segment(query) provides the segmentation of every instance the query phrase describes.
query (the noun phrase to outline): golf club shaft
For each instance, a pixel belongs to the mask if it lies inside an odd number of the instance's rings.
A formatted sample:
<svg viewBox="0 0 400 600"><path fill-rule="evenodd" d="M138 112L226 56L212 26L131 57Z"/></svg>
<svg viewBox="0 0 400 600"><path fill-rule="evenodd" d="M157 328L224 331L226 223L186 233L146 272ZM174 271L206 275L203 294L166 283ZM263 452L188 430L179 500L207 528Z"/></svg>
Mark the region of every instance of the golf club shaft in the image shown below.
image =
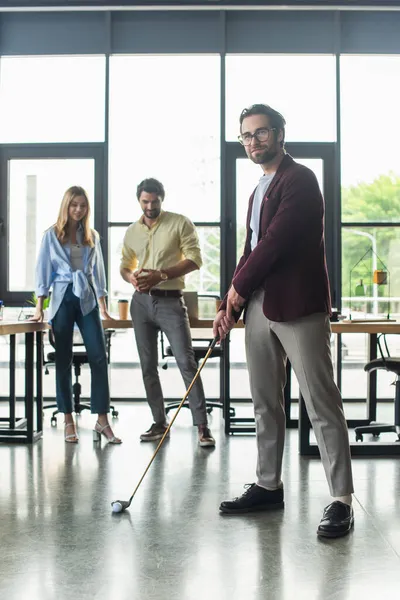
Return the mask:
<svg viewBox="0 0 400 600"><path fill-rule="evenodd" d="M172 419L158 445L148 465L140 479L129 501L129 506L143 480L163 443L171 428L183 405L187 398L199 375L207 360L211 354L218 340L217 336L212 342L209 347L207 353L204 358L193 379L185 394Z"/></svg>

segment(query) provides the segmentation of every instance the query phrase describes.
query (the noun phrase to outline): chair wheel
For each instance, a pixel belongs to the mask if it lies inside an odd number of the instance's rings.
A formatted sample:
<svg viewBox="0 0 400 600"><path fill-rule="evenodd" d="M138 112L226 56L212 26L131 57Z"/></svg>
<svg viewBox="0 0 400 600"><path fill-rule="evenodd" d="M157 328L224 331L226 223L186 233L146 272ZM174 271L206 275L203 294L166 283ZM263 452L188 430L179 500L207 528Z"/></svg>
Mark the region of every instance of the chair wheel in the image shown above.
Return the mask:
<svg viewBox="0 0 400 600"><path fill-rule="evenodd" d="M213 410L213 407L210 407L206 409L207 414L211 414Z"/></svg>
<svg viewBox="0 0 400 600"><path fill-rule="evenodd" d="M56 417L52 417L51 420L51 426L55 427L56 425L57 427L57 421Z"/></svg>
<svg viewBox="0 0 400 600"><path fill-rule="evenodd" d="M356 437L356 442L359 441L363 442L361 441L363 441L363 436L362 434L358 434L357 432Z"/></svg>
<svg viewBox="0 0 400 600"><path fill-rule="evenodd" d="M112 417L118 417L119 413L118 411L114 410L112 412Z"/></svg>

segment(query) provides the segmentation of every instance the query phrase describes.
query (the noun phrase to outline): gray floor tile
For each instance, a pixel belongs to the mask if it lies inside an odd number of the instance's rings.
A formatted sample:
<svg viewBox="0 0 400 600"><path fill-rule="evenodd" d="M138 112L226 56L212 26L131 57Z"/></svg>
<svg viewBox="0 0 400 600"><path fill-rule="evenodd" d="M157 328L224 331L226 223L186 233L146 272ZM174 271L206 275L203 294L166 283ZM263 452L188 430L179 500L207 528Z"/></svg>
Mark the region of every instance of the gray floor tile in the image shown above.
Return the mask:
<svg viewBox="0 0 400 600"><path fill-rule="evenodd" d="M225 437L219 412L213 415L212 429L218 446L212 451L198 448L195 428L191 427L189 412L180 414L170 439L161 450L138 492L129 512L112 516L110 502L118 498L128 499L155 449L155 445L139 443L138 436L150 423L146 406L121 405L116 430L124 440L122 446L93 445L91 437L92 416L86 414L79 419L81 440L77 446L64 444L62 426L51 428L47 418L44 439L31 447L0 444L0 512L2 516L0 534L0 597L9 600L71 600L194 600L200 598L227 600L341 600L391 598L398 595L400 579L400 462L396 459L358 459L354 461L356 489L354 505L356 521L355 530L346 538L328 541L317 539L315 532L324 507L330 500L320 460L298 457L296 429L288 432L284 463L285 511L236 517L219 515L218 505L223 500L242 493L243 484L254 481L255 441L253 436Z"/></svg>

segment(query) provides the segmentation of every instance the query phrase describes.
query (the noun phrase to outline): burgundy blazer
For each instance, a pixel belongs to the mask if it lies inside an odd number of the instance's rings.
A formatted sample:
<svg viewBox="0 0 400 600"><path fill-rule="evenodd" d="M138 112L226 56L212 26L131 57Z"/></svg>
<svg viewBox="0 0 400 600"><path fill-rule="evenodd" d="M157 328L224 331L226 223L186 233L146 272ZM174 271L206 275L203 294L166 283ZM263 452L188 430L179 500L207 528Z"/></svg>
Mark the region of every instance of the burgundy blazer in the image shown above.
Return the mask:
<svg viewBox="0 0 400 600"><path fill-rule="evenodd" d="M252 232L250 225L254 195L250 196L247 218L247 235L243 254L236 268L232 282L239 295L248 300L253 292L261 288L265 290L263 308L264 315L272 321L287 322L318 312L331 313L331 307L324 238L324 203L316 177L310 169L295 162L291 156L286 153L262 201L257 245L252 252L250 243ZM227 307L225 298L221 309Z"/></svg>

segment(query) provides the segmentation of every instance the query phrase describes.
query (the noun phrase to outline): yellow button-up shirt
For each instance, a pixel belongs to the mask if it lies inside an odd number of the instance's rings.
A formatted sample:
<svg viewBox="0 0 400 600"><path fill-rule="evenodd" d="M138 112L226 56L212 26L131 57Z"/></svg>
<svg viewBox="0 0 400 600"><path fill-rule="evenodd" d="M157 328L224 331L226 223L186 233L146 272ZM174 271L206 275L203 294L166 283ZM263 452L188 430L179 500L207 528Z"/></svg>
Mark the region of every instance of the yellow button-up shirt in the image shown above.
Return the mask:
<svg viewBox="0 0 400 600"><path fill-rule="evenodd" d="M158 219L151 229L144 222L143 216L136 222L130 225L127 230L124 238L121 263L121 268L127 268L133 271L139 268L162 270L174 266L183 259L188 259L192 261L200 268L202 264L201 253L197 233L193 224L187 217L176 213L162 211ZM156 287L162 289L179 290L185 287L184 276L161 282Z"/></svg>

